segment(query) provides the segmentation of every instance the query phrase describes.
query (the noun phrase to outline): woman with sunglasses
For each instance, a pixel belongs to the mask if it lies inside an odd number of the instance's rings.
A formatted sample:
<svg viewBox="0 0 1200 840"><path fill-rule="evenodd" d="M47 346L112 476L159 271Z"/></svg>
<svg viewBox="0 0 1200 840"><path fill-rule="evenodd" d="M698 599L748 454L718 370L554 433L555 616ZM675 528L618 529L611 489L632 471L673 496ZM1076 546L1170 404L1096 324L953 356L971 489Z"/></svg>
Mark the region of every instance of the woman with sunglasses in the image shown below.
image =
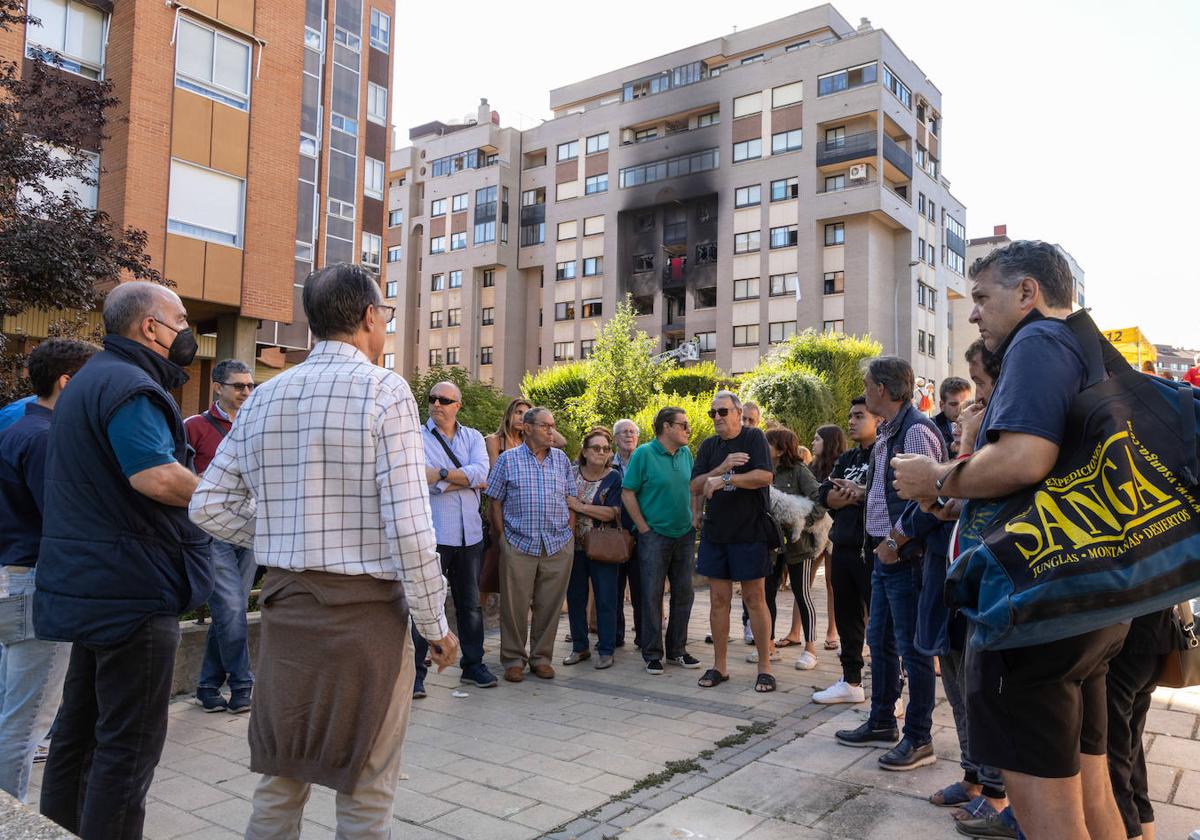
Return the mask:
<svg viewBox="0 0 1200 840"><path fill-rule="evenodd" d="M612 467L613 438L607 428L597 427L585 436L577 463L573 468L579 497L567 497L567 505L575 514L575 552L567 593L568 614L573 650L563 661L563 665L569 666L590 658L588 627L588 589L590 581L595 600L597 636L595 669L605 669L612 666L615 647L617 623L617 588L619 565L592 561L586 553L586 535L599 523L615 523L619 519L621 502L621 473Z"/></svg>

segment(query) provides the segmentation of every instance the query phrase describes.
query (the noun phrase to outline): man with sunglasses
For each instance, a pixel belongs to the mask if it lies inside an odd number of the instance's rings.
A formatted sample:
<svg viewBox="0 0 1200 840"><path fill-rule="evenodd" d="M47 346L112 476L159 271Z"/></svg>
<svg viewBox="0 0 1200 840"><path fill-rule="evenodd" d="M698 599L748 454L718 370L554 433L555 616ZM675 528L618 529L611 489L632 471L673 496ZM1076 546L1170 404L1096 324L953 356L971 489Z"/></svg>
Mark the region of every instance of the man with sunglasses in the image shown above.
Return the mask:
<svg viewBox="0 0 1200 840"><path fill-rule="evenodd" d="M208 631L195 700L207 713L243 713L250 711L253 680L247 642L248 636L246 610L257 567L252 547L241 547L215 539L211 545L214 573L214 588L208 603L211 620ZM195 449L194 469L201 475L214 457L219 446L231 429L236 415L255 388L251 369L244 363L231 357L213 366L214 399L210 407L184 421L189 444ZM229 701L222 695L221 688L227 681L230 689Z"/></svg>
<svg viewBox="0 0 1200 840"><path fill-rule="evenodd" d="M497 679L483 663L484 620L479 600L479 577L483 552L483 533L480 512L480 491L486 487L489 461L483 437L477 430L458 424L457 417L462 405L462 391L452 382L444 381L433 385L428 396L429 418L423 428L426 476L438 552L454 603L461 650L461 681L483 688L496 687ZM424 682L427 672L424 662L429 645L414 626L413 631L416 668L413 696L418 699L426 696Z"/></svg>

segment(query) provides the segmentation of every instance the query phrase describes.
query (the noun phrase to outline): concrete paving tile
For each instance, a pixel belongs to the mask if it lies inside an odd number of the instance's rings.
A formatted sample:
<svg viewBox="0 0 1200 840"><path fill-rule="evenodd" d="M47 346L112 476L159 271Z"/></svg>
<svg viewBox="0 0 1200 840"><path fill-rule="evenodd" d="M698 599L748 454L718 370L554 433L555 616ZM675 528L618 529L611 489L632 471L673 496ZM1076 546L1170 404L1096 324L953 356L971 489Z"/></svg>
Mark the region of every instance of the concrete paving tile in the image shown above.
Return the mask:
<svg viewBox="0 0 1200 840"><path fill-rule="evenodd" d="M215 734L208 730L202 730L208 732L210 737L190 744L193 748L223 757L228 760L248 766L250 757L250 747L247 738L243 735Z"/></svg>
<svg viewBox="0 0 1200 840"><path fill-rule="evenodd" d="M1164 839L1179 840L1189 837L1190 833L1200 827L1200 810L1167 804L1154 804L1156 836Z"/></svg>
<svg viewBox="0 0 1200 840"><path fill-rule="evenodd" d="M522 778L534 772L570 784L579 784L602 774L602 770L577 763L562 761L542 755L527 755L511 763L511 767L523 772ZM509 787L516 789L519 785L506 784L497 786ZM483 782L487 784L494 784L491 782Z"/></svg>
<svg viewBox="0 0 1200 840"><path fill-rule="evenodd" d="M541 834L539 830L500 819L465 808L460 808L429 822L427 826L461 840L531 840Z"/></svg>
<svg viewBox="0 0 1200 840"><path fill-rule="evenodd" d="M566 809L572 809L577 813L596 807L609 800L609 795L577 785L568 784L536 774L523 782L518 788L523 796Z"/></svg>
<svg viewBox="0 0 1200 840"><path fill-rule="evenodd" d="M417 825L396 819L393 837L397 840L454 840L452 836L425 826Z"/></svg>
<svg viewBox="0 0 1200 840"><path fill-rule="evenodd" d="M399 786L411 791L419 793L431 793L457 783L459 778L440 771L429 770L424 768L402 766L402 772L408 775L407 779L400 779Z"/></svg>
<svg viewBox="0 0 1200 840"><path fill-rule="evenodd" d="M626 828L633 826L652 816L655 812L643 807L634 807L621 814L612 818L608 821L615 826Z"/></svg>
<svg viewBox="0 0 1200 840"><path fill-rule="evenodd" d="M648 818L629 829L621 836L621 840L662 840L666 838L702 837L706 840L738 840L762 823L763 817L732 809L720 803L688 798Z"/></svg>
<svg viewBox="0 0 1200 840"><path fill-rule="evenodd" d="M1146 758L1148 762L1186 768L1200 768L1200 741L1163 734L1156 736Z"/></svg>
<svg viewBox="0 0 1200 840"><path fill-rule="evenodd" d="M1153 802L1167 802L1175 786L1176 780L1180 773L1178 769L1156 764L1147 764L1148 793Z"/></svg>
<svg viewBox="0 0 1200 840"><path fill-rule="evenodd" d="M144 827L144 836L150 840L167 840L212 827L211 823L200 817L162 801L150 801L147 805Z"/></svg>
<svg viewBox="0 0 1200 840"><path fill-rule="evenodd" d="M185 835L181 835L175 840L240 840L245 835L217 826L213 825Z"/></svg>
<svg viewBox="0 0 1200 840"><path fill-rule="evenodd" d="M400 786L396 791L394 816L405 821L424 824L435 818L455 810L456 806L433 795L418 793Z"/></svg>
<svg viewBox="0 0 1200 840"><path fill-rule="evenodd" d="M498 817L507 817L535 804L535 800L525 796L521 796L511 792L498 790L471 782L462 782L438 792L439 799Z"/></svg>
<svg viewBox="0 0 1200 840"><path fill-rule="evenodd" d="M547 831L572 820L576 815L576 811L559 808L544 803L540 803L512 815L509 819L513 822L542 831Z"/></svg>
<svg viewBox="0 0 1200 840"><path fill-rule="evenodd" d="M248 763L237 763L210 753L201 752L193 757L173 762L170 767L181 774L211 784L215 784L244 775L249 771Z"/></svg>
<svg viewBox="0 0 1200 840"><path fill-rule="evenodd" d="M1152 708L1148 713L1145 728L1146 732L1161 733L1187 738L1191 738L1196 728L1197 716L1191 713L1164 710Z"/></svg>
<svg viewBox="0 0 1200 840"><path fill-rule="evenodd" d="M259 773L248 772L243 775L218 783L216 787L246 799L252 799L254 791L262 777Z"/></svg>
<svg viewBox="0 0 1200 840"><path fill-rule="evenodd" d="M233 793L184 776L178 776L164 781L155 780L149 794L156 799L186 811L192 811L232 797Z"/></svg>
<svg viewBox="0 0 1200 840"><path fill-rule="evenodd" d="M521 769L517 767L496 764L471 758L461 758L441 768L440 772L465 780L495 788L508 788L517 784L531 775L533 771ZM529 756L523 756L517 761L528 760Z"/></svg>
<svg viewBox="0 0 1200 840"><path fill-rule="evenodd" d="M770 819L763 822L743 836L739 840L827 840L828 834L817 829L808 828L784 821Z"/></svg>
<svg viewBox="0 0 1200 840"><path fill-rule="evenodd" d="M252 802L238 798L233 798L199 809L193 812L195 816L239 833L244 833L252 811Z"/></svg>
<svg viewBox="0 0 1200 840"><path fill-rule="evenodd" d="M865 753L861 759L835 776L840 780L873 788L886 792L894 792L916 797L922 800L930 794L962 778L962 769L957 761L938 760L934 764L911 771L899 772L883 770L878 764L878 759L883 750L858 750Z"/></svg>
<svg viewBox="0 0 1200 840"><path fill-rule="evenodd" d="M1173 804L1189 808L1200 809L1200 772L1186 768L1182 773L1182 777L1172 799Z"/></svg>
<svg viewBox="0 0 1200 840"><path fill-rule="evenodd" d="M697 798L747 809L763 816L804 825L811 825L847 799L858 795L863 791L860 786L823 778L787 768L764 764L753 764L735 773L696 794Z"/></svg>
<svg viewBox="0 0 1200 840"><path fill-rule="evenodd" d="M649 761L602 749L598 749L579 758L578 762L587 766L595 767L608 773L634 780L643 778L662 769L662 763Z"/></svg>
<svg viewBox="0 0 1200 840"><path fill-rule="evenodd" d="M921 837L936 838L957 836L945 811L912 796L869 789L860 791L859 795L848 798L818 822L813 827L834 837L858 840L894 840L899 837Z"/></svg>
<svg viewBox="0 0 1200 840"><path fill-rule="evenodd" d="M608 773L602 773L579 784L584 787L601 792L609 796L614 796L624 792L634 785L634 780Z"/></svg>

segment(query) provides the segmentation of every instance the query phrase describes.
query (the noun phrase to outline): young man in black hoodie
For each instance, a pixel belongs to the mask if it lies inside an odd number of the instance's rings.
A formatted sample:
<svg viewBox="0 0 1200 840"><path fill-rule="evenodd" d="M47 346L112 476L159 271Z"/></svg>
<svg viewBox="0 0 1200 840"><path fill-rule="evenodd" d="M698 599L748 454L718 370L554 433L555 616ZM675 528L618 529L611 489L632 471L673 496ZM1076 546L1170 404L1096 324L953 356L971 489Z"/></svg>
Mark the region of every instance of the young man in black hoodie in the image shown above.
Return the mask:
<svg viewBox="0 0 1200 840"><path fill-rule="evenodd" d="M866 697L862 684L863 648L868 606L870 602L872 565L865 547L864 509L866 494L865 481L880 418L867 411L865 397L852 399L848 423L849 437L859 445L839 456L829 478L819 487L820 503L830 509L834 520L830 535L832 550L829 567L834 595L835 622L842 641L841 660L843 675L833 686L813 693L814 702L825 704L865 702Z"/></svg>

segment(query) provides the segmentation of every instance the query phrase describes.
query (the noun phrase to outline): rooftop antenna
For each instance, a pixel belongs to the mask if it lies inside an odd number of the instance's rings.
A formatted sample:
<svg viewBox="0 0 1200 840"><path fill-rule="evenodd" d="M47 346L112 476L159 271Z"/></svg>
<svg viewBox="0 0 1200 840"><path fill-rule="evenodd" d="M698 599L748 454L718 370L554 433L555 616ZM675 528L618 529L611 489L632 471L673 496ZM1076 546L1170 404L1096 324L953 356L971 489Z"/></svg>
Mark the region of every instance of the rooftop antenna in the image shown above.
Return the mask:
<svg viewBox="0 0 1200 840"><path fill-rule="evenodd" d="M736 34L738 28L737 25L734 25L733 28L733 34Z"/></svg>

